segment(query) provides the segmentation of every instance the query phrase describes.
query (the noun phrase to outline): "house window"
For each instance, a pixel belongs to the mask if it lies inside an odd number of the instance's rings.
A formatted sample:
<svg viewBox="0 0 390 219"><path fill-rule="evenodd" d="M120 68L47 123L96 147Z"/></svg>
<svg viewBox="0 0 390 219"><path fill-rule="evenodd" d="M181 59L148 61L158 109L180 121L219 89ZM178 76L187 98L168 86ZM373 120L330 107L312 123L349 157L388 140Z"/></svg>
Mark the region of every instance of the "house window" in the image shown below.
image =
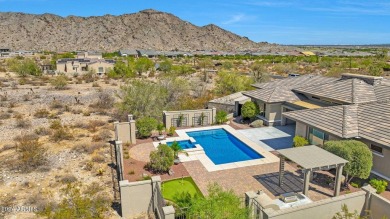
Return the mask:
<svg viewBox="0 0 390 219"><path fill-rule="evenodd" d="M371 144L370 146L370 150L371 149L373 153L380 154L382 155L383 153L383 148L379 146Z"/></svg>
<svg viewBox="0 0 390 219"><path fill-rule="evenodd" d="M104 68L103 67L99 67L98 70L99 73L103 73L104 72Z"/></svg>
<svg viewBox="0 0 390 219"><path fill-rule="evenodd" d="M321 131L317 129L310 127L309 130L309 140L310 144L317 145L323 145L325 141L329 140L329 136L328 134Z"/></svg>

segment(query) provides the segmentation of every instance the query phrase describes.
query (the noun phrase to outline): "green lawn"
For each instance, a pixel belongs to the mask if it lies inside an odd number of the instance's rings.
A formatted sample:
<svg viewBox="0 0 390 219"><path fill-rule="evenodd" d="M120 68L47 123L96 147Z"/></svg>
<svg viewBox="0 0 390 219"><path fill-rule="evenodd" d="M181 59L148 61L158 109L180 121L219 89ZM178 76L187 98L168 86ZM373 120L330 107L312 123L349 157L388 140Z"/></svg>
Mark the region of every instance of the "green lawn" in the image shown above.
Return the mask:
<svg viewBox="0 0 390 219"><path fill-rule="evenodd" d="M163 182L162 185L162 193L164 198L168 200L173 201L176 194L178 193L185 192L189 192L193 197L196 193L199 196L203 197L203 195L191 177L186 177L182 179L184 180L180 179L182 178Z"/></svg>

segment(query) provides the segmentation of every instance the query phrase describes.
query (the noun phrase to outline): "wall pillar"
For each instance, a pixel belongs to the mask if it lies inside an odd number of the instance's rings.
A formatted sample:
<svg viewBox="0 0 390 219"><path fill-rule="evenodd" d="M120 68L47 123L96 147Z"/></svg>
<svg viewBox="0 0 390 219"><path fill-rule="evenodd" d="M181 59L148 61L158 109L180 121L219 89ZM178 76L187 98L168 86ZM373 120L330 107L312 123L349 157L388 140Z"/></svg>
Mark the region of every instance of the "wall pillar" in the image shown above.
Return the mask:
<svg viewBox="0 0 390 219"><path fill-rule="evenodd" d="M116 141L120 140L119 139L118 127L119 123L118 121L115 121L114 124L115 140Z"/></svg>
<svg viewBox="0 0 390 219"><path fill-rule="evenodd" d="M212 117L211 124L217 123L216 122L216 111L217 111L215 107L213 107L212 110Z"/></svg>
<svg viewBox="0 0 390 219"><path fill-rule="evenodd" d="M164 215L164 217L162 218L167 219L175 219L175 208L174 210L173 206L166 206L162 208Z"/></svg>
<svg viewBox="0 0 390 219"><path fill-rule="evenodd" d="M371 202L372 194L375 194L377 192L376 189L375 189L371 186L366 184L365 186L361 187L362 190L366 192L364 207L365 212L364 210L366 217L369 213L370 208L371 210Z"/></svg>
<svg viewBox="0 0 390 219"><path fill-rule="evenodd" d="M250 191L245 193L245 204L247 208L251 209L250 215L251 217L249 218L255 218L255 216L260 214L259 209L255 207L254 206L254 200L259 196L256 192L252 191Z"/></svg>
<svg viewBox="0 0 390 219"><path fill-rule="evenodd" d="M131 116L131 120L129 120L130 132L130 140L131 144L136 144L136 122Z"/></svg>
<svg viewBox="0 0 390 219"><path fill-rule="evenodd" d="M123 166L124 168L123 161L123 150L122 141L115 141L116 149L116 160L118 171L119 177L119 181L122 181L123 179Z"/></svg>
<svg viewBox="0 0 390 219"><path fill-rule="evenodd" d="M310 176L312 171L310 170L305 170L304 176L304 180L303 193L304 195L308 196L308 193L310 181Z"/></svg>
<svg viewBox="0 0 390 219"><path fill-rule="evenodd" d="M284 172L285 162L285 157L283 156L280 157L279 172L279 186L282 187L283 185Z"/></svg>
<svg viewBox="0 0 390 219"><path fill-rule="evenodd" d="M343 165L338 165L336 169L335 183L334 194L335 198L337 196L339 196L341 185L341 181L342 175Z"/></svg>

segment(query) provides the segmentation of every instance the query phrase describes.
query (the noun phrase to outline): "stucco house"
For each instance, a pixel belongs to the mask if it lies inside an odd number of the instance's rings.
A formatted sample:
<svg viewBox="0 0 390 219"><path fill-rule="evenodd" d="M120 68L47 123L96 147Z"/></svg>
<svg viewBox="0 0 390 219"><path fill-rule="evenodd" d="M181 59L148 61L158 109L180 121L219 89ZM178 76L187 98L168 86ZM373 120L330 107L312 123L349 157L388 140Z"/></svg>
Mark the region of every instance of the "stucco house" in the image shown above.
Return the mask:
<svg viewBox="0 0 390 219"><path fill-rule="evenodd" d="M258 103L263 110L260 116L268 125L277 125L296 124L295 134L307 138L311 144L322 145L329 140L355 139L366 143L373 152L373 165L372 173L380 177L390 181L390 136L389 132L390 128L390 80L380 77L350 74L343 74L340 79L309 75L294 78L290 78L254 85L260 89L242 93L245 95L251 97L252 101Z"/></svg>
<svg viewBox="0 0 390 219"><path fill-rule="evenodd" d="M61 59L56 62L57 68L57 73L74 74L82 74L91 71L95 72L97 75L101 76L107 73L110 69L114 68L115 61L113 60L99 59Z"/></svg>
<svg viewBox="0 0 390 219"><path fill-rule="evenodd" d="M101 52L91 51L82 51L77 53L77 59L102 59L102 54Z"/></svg>

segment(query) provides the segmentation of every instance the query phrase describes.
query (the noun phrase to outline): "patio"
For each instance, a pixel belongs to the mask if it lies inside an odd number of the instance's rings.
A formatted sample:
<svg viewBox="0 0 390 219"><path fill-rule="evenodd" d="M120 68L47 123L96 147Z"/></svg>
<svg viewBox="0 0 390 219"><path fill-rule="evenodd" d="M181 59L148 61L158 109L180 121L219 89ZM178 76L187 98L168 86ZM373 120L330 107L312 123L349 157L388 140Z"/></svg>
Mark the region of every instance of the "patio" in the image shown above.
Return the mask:
<svg viewBox="0 0 390 219"><path fill-rule="evenodd" d="M249 139L254 142L268 151L280 150L281 149L291 148L293 143L293 138L295 135L295 125L289 125L285 126L266 127L256 128L252 128L248 129L236 130Z"/></svg>

